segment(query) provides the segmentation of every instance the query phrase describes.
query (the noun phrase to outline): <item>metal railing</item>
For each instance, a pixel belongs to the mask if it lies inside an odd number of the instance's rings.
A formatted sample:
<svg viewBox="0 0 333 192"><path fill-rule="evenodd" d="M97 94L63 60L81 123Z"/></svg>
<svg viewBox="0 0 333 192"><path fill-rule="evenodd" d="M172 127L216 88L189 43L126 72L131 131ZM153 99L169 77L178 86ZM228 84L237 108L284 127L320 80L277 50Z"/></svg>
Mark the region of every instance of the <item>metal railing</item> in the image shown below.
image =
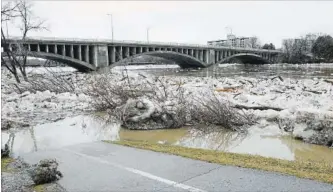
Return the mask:
<svg viewBox="0 0 333 192"><path fill-rule="evenodd" d="M208 48L215 49L226 49L239 51L264 52L276 53L280 53L282 51L276 50L259 49L251 48L234 47L226 46L207 45L197 44L180 43L168 42L144 41L126 40L122 40L100 39L91 39L71 38L49 37L40 37L37 36L33 37L29 37L24 40L29 41L51 41L72 42L76 42L97 43L106 43L125 44L129 44L150 45L172 46L183 47L190 47L201 48L210 49ZM15 36L13 36L8 38L8 40L15 40L19 41L23 38Z"/></svg>

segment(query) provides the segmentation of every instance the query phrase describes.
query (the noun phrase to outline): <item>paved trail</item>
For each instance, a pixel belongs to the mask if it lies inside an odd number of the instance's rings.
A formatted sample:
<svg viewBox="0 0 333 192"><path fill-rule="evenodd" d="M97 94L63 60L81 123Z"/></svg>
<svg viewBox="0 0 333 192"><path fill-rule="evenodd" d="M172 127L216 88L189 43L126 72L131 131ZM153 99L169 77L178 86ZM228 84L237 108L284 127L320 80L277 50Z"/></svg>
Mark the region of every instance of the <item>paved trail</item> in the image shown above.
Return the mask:
<svg viewBox="0 0 333 192"><path fill-rule="evenodd" d="M80 144L59 149L38 152L21 155L28 163L37 163L40 159L47 158L56 158L59 162L59 169L65 176L57 182L68 191L71 192L81 191L108 192L112 191L117 192L123 191L132 192L154 191L158 192L187 191L195 192L226 191L307 191L311 192L316 191L333 191L333 185L318 182L274 173L229 166L225 166L193 160L171 155L121 146L100 142Z"/></svg>

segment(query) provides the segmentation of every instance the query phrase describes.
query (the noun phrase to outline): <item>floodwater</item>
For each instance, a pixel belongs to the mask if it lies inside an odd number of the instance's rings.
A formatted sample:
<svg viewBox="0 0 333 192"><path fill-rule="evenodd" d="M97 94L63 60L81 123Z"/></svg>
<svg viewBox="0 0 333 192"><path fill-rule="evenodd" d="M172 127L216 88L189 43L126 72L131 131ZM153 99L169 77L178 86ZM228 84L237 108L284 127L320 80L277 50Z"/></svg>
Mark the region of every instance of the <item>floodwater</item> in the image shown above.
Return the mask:
<svg viewBox="0 0 333 192"><path fill-rule="evenodd" d="M54 149L76 144L92 142L104 140L127 140L144 141L163 144L178 145L187 147L226 151L245 154L252 154L289 160L299 160L297 161L310 160L331 163L333 162L333 150L323 146L308 144L295 140L288 136L282 136L277 127L261 129L252 129L247 136L226 130L222 131L206 133L189 127L179 129L161 130L138 131L128 130L120 128L119 124L109 123L95 116L78 116L76 117L70 117L56 122L39 125L23 130L8 132L2 130L2 145L8 141L11 150L16 157L22 154L42 150Z"/></svg>
<svg viewBox="0 0 333 192"><path fill-rule="evenodd" d="M2 131L2 145L7 142L15 155L41 150L51 149L80 143L84 143L105 140L131 140L146 141L154 143L162 143L197 148L216 150L247 154L252 154L283 159L300 161L309 160L332 163L333 161L333 150L324 146L314 145L295 140L287 135L283 135L277 127L270 127L263 129L258 128L250 130L247 136L225 130L223 131L204 133L189 127L178 129L167 130L135 131L121 129L118 124L108 123L92 116L78 116L51 123L43 124L19 131L11 130L13 132ZM260 77L278 75L285 77L302 78L326 78L333 79L333 64L315 64L293 65L284 64L260 65L222 64L222 65L211 67L206 69L190 70L183 70L175 65L143 66L126 66L127 70L140 71L157 75L183 76L212 77L214 78L239 76Z"/></svg>
<svg viewBox="0 0 333 192"><path fill-rule="evenodd" d="M279 75L283 77L289 77L301 79L306 78L333 78L333 63L327 63L322 64L276 64L258 65L230 64L225 64L215 65L211 67L202 69L190 69L192 70L181 69L176 65L162 65L140 66L126 66L127 70L136 70L145 72L150 73L155 75L178 76L214 77L216 78L223 77L235 77L239 76L252 77L263 77L268 76ZM120 68L125 68L125 67L117 67Z"/></svg>

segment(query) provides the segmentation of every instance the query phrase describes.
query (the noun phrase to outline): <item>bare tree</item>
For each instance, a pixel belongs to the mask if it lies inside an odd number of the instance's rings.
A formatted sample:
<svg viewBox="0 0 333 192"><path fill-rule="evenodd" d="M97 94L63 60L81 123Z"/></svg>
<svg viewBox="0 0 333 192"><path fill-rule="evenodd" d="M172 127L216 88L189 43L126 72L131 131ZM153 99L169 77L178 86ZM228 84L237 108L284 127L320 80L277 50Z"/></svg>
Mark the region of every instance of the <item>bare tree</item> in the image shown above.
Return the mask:
<svg viewBox="0 0 333 192"><path fill-rule="evenodd" d="M31 31L36 31L45 30L47 29L43 26L45 22L41 20L33 15L32 10L32 4L28 3L24 0L20 0L19 2L18 9L19 16L21 20L21 24L20 29L22 33L22 43L26 41L27 34ZM19 54L22 55L22 60L20 63L19 68L25 80L27 80L26 70L27 58L27 48L22 45L24 44L20 44L19 43L18 48Z"/></svg>
<svg viewBox="0 0 333 192"><path fill-rule="evenodd" d="M311 55L310 55L313 44L317 38L317 35L313 34L307 34L306 36L302 36L298 38L292 39L287 39L283 41L282 45L282 49L284 53L282 60L282 62L291 63L302 63L311 61Z"/></svg>
<svg viewBox="0 0 333 192"><path fill-rule="evenodd" d="M293 40L291 39L287 39L283 41L282 44L282 49L284 53L284 57L283 60L285 61L289 61L291 59L293 51Z"/></svg>
<svg viewBox="0 0 333 192"><path fill-rule="evenodd" d="M3 49L3 51L7 54L1 54L1 61L4 66L13 74L17 82L20 83L20 79L19 79L17 71L16 66L17 61L10 47L8 47L8 43L6 38L4 34L3 27L3 23L14 19L14 18L18 16L17 11L18 4L14 4L13 6L12 2L6 2L1 8L1 41ZM6 56L9 59L5 59Z"/></svg>
<svg viewBox="0 0 333 192"><path fill-rule="evenodd" d="M24 0L19 0L14 3L14 5L10 3L5 4L2 8L1 15L2 13L2 22L10 20L15 22L17 19L20 24L19 28L21 29L22 34L20 42L10 45L4 34L2 26L1 29L1 37L4 48L5 56L7 56L6 60L2 54L1 60L9 71L14 75L17 82L20 83L20 80L18 75L17 68L21 73L25 81L28 81L26 71L27 60L28 54L28 50L25 44L27 36L30 31L37 31L47 29L43 26L45 21L42 21L37 17L34 16L32 10L32 6L31 2L28 2Z"/></svg>
<svg viewBox="0 0 333 192"><path fill-rule="evenodd" d="M249 39L248 46L250 48L260 48L260 42L258 38L259 37L252 37Z"/></svg>
<svg viewBox="0 0 333 192"><path fill-rule="evenodd" d="M1 8L1 20L2 22L7 21L17 16L16 10L18 5L19 4L13 4L15 5L11 4L14 2L7 2L3 4Z"/></svg>

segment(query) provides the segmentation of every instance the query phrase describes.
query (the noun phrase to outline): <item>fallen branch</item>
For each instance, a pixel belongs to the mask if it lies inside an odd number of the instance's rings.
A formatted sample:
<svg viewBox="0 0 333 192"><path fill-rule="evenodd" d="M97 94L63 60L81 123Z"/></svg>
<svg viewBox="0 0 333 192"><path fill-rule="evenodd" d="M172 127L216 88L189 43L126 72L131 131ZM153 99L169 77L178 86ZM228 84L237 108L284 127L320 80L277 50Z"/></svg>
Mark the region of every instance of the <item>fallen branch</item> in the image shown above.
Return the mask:
<svg viewBox="0 0 333 192"><path fill-rule="evenodd" d="M276 76L270 79L273 80L277 78L279 78L279 80L283 82L284 81L282 77L280 76Z"/></svg>
<svg viewBox="0 0 333 192"><path fill-rule="evenodd" d="M271 90L272 92L281 93L286 93L284 91L276 90Z"/></svg>
<svg viewBox="0 0 333 192"><path fill-rule="evenodd" d="M243 81L243 80L238 81L243 84L246 84L246 82L243 82L245 81L246 81L252 85L253 88L254 86L254 84L250 81L245 79L245 80Z"/></svg>
<svg viewBox="0 0 333 192"><path fill-rule="evenodd" d="M239 109L245 109L250 110L248 109L259 110L267 110L272 109L270 110L281 111L285 109L275 107L263 106L250 106L238 105L239 104L235 105L232 107Z"/></svg>
<svg viewBox="0 0 333 192"><path fill-rule="evenodd" d="M295 87L290 86L286 86L285 88L295 90Z"/></svg>
<svg viewBox="0 0 333 192"><path fill-rule="evenodd" d="M235 98L242 93L238 93L236 94L235 94L233 98Z"/></svg>
<svg viewBox="0 0 333 192"><path fill-rule="evenodd" d="M316 94L321 94L324 93L319 91L309 90L303 89L303 91L310 92Z"/></svg>
<svg viewBox="0 0 333 192"><path fill-rule="evenodd" d="M216 89L215 90L215 91L220 92L234 92L238 90L235 88L218 88Z"/></svg>
<svg viewBox="0 0 333 192"><path fill-rule="evenodd" d="M325 81L323 82L329 83L333 85L333 81L327 80L326 79L322 81Z"/></svg>

